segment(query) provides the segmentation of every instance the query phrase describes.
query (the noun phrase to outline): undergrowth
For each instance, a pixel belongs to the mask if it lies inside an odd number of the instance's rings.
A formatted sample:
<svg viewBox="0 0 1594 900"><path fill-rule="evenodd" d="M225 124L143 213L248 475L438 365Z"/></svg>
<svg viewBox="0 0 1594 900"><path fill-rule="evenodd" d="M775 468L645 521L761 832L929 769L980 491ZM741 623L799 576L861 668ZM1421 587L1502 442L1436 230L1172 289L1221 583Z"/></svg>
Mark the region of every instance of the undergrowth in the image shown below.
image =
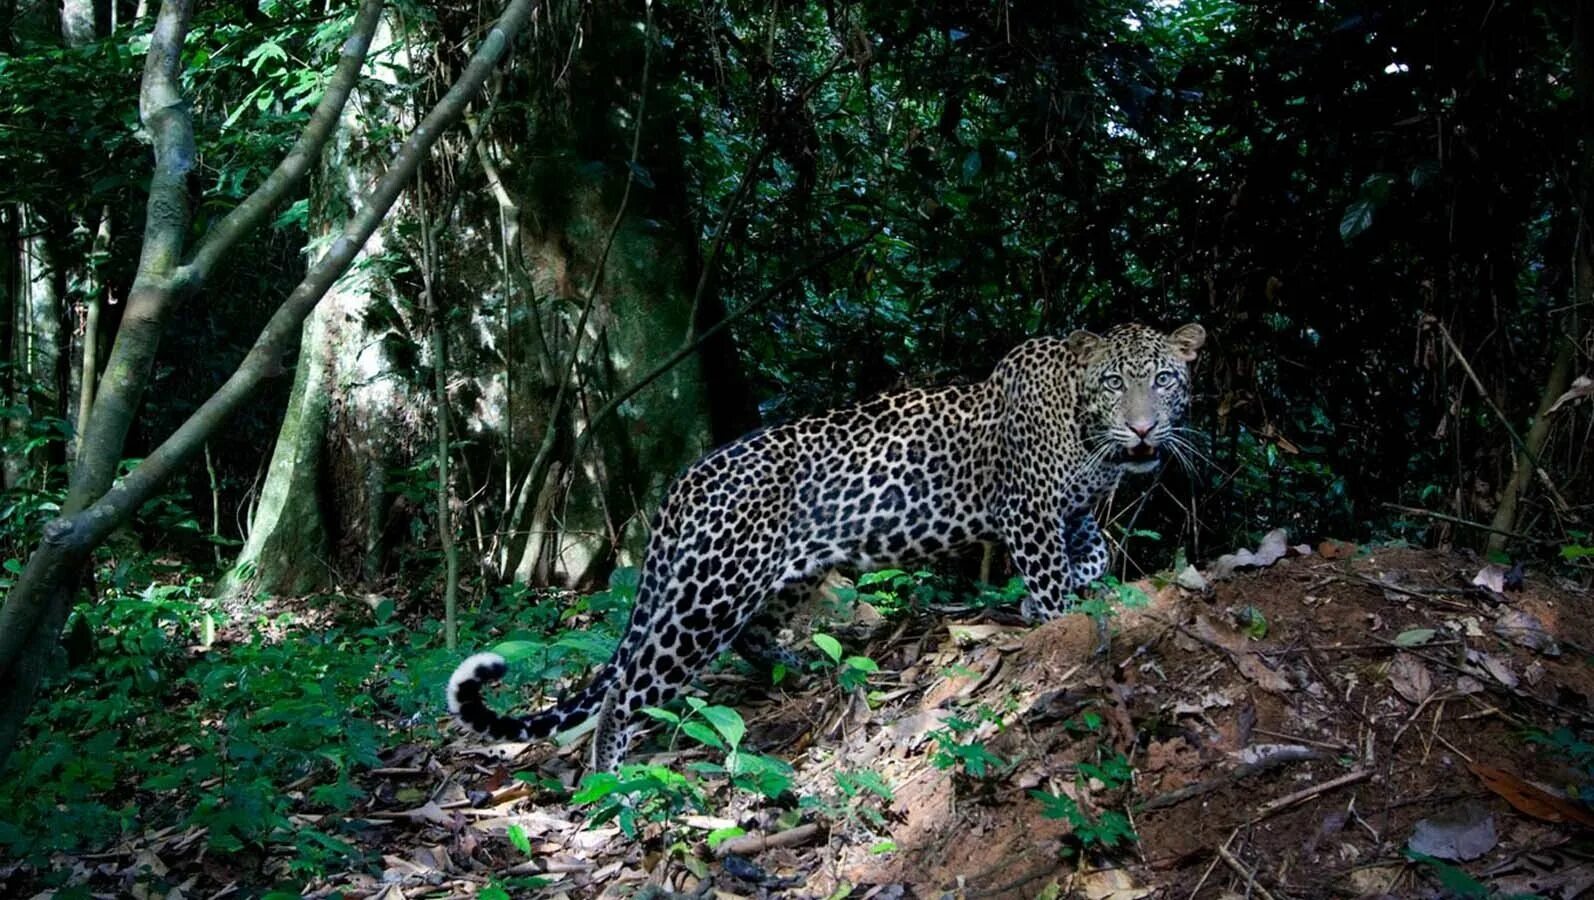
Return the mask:
<svg viewBox="0 0 1594 900"><path fill-rule="evenodd" d="M306 613L227 618L220 603L204 596L204 584L196 581L152 586L134 593L111 590L99 603L79 605L67 632L90 637L44 686L21 740L0 776L0 855L31 864L48 884L53 856L94 850L169 828L192 830L248 883L262 880L252 869L289 884L332 868L374 868L379 862L354 813L367 797L357 775L382 763L383 750L407 743L441 744L440 697L459 654L444 649L439 625L428 617L413 625L400 620L390 599L371 605L346 597L311 598L298 604ZM522 640L533 660L513 681L581 674L613 647L615 600L599 593L564 611L559 603L491 603L478 628ZM482 635L466 629L461 641L486 643ZM585 614L602 609L595 628ZM579 615L579 631L565 627Z"/></svg>

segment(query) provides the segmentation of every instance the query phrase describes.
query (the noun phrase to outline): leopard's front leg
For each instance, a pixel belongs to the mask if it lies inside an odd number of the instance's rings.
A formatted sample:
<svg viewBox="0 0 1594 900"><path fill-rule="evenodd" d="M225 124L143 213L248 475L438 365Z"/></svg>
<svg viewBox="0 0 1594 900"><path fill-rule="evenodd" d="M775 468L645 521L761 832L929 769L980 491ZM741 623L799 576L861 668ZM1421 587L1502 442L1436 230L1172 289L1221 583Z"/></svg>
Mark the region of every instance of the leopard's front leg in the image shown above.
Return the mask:
<svg viewBox="0 0 1594 900"><path fill-rule="evenodd" d="M1073 570L1065 524L1061 516L1027 498L1018 498L1013 504L1000 530L1026 585L1027 595L1021 605L1021 613L1027 621L1040 622L1060 617L1070 610Z"/></svg>
<svg viewBox="0 0 1594 900"><path fill-rule="evenodd" d="M1066 517L1063 524L1064 540L1069 554L1068 591L1077 593L1100 579L1108 570L1109 556L1107 544L1098 524L1090 513L1086 511L1072 517Z"/></svg>

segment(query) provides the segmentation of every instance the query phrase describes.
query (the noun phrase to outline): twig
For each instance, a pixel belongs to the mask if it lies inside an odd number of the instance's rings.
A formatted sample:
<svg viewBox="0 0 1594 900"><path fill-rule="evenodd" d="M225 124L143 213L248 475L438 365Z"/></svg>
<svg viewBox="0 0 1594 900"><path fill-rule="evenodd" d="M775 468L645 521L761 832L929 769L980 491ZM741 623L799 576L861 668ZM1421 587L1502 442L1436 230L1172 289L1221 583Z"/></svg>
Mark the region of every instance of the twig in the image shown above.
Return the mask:
<svg viewBox="0 0 1594 900"><path fill-rule="evenodd" d="M574 380L586 324L599 294L608 258L627 209L638 166L638 156L645 117L647 97L651 87L650 80L653 39L652 30L652 5L648 3L644 37L644 55L635 121L624 189L609 228L577 321L572 331L569 357L556 389L548 414L548 425L525 477L511 499L511 506L525 491L538 491L547 478L552 465L558 430L555 426Z"/></svg>
<svg viewBox="0 0 1594 900"><path fill-rule="evenodd" d="M1453 355L1465 372L1482 399L1499 420L1511 439L1539 477L1543 485L1560 509L1565 510L1570 505L1554 486L1548 474L1542 467L1537 457L1512 425L1509 419L1497 405L1441 321L1433 318L1433 323Z"/></svg>
<svg viewBox="0 0 1594 900"><path fill-rule="evenodd" d="M1546 545L1559 545L1561 541L1533 536L1514 531L1498 528L1440 512L1387 502L1380 505L1392 510L1439 520L1513 538L1518 540Z"/></svg>
<svg viewBox="0 0 1594 900"><path fill-rule="evenodd" d="M1338 788L1365 780L1372 774L1371 770L1360 769L1270 801L1264 804L1253 819L1252 823L1268 817L1284 809Z"/></svg>
<svg viewBox="0 0 1594 900"><path fill-rule="evenodd" d="M1315 740L1285 733L1272 731L1261 728L1253 728L1253 733L1265 736L1316 747L1340 753L1348 752L1354 748L1342 742L1332 742Z"/></svg>
<svg viewBox="0 0 1594 900"><path fill-rule="evenodd" d="M716 857L723 858L729 854L748 855L771 849L791 847L800 845L817 836L822 830L818 824L809 823L771 835L746 835L729 839L721 843L715 850Z"/></svg>
<svg viewBox="0 0 1594 900"><path fill-rule="evenodd" d="M794 286L813 271L864 245L881 232L883 226L877 226L865 235L825 254L802 267L733 313L722 318L711 327L686 344L625 390L611 399L589 418L572 458L579 459L588 447L599 425L627 401L693 353L703 344L724 329L770 300Z"/></svg>
<svg viewBox="0 0 1594 900"><path fill-rule="evenodd" d="M1264 900L1274 900L1273 896L1257 882L1253 872L1247 868L1224 847L1218 847L1217 852L1218 856L1245 881L1248 889Z"/></svg>
<svg viewBox="0 0 1594 900"><path fill-rule="evenodd" d="M1195 887L1191 892L1186 900L1193 900L1204 885L1221 858L1215 855L1208 865ZM1218 850L1220 852L1226 851L1239 833L1240 828L1236 827Z"/></svg>

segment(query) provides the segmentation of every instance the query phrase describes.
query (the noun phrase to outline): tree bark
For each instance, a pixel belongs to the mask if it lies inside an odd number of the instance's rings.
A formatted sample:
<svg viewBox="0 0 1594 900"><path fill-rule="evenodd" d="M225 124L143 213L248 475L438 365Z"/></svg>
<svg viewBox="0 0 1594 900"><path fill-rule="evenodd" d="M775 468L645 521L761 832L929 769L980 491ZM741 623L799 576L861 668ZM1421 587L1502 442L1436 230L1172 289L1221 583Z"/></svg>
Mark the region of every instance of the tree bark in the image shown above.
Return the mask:
<svg viewBox="0 0 1594 900"><path fill-rule="evenodd" d="M138 277L118 337L89 425L65 514L45 527L45 535L0 608L0 766L10 754L66 612L82 567L111 530L128 520L240 406L263 380L282 372L281 359L292 347L306 316L349 264L407 184L443 130L454 123L531 15L532 0L512 0L456 83L411 134L361 210L277 310L235 373L170 436L115 486L109 485L164 322L181 288L201 283L223 246L229 246L263 218L315 159L363 62L380 8L380 0L370 0L362 7L353 36L345 44L337 75L297 146L261 188L219 225L180 274L177 265L189 218L184 178L193 161L192 128L179 87L180 55L190 12L185 0L165 0L153 29L141 97L141 114L156 143L156 170L151 182L144 243Z"/></svg>

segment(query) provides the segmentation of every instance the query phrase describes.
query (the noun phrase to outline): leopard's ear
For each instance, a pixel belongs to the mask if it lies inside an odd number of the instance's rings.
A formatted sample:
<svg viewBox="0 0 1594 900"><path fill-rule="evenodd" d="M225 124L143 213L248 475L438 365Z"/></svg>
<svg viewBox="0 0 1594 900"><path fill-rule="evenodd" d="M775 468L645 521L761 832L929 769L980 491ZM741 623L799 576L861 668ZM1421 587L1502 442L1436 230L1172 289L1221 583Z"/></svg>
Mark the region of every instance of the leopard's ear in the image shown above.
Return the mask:
<svg viewBox="0 0 1594 900"><path fill-rule="evenodd" d="M1064 341L1069 350L1083 358L1088 358L1102 343L1103 339L1094 333L1084 330L1077 330L1069 335Z"/></svg>
<svg viewBox="0 0 1594 900"><path fill-rule="evenodd" d="M1170 334L1168 338L1169 345L1177 356L1186 363L1194 361L1206 338L1206 331L1200 324L1190 323L1180 327Z"/></svg>

